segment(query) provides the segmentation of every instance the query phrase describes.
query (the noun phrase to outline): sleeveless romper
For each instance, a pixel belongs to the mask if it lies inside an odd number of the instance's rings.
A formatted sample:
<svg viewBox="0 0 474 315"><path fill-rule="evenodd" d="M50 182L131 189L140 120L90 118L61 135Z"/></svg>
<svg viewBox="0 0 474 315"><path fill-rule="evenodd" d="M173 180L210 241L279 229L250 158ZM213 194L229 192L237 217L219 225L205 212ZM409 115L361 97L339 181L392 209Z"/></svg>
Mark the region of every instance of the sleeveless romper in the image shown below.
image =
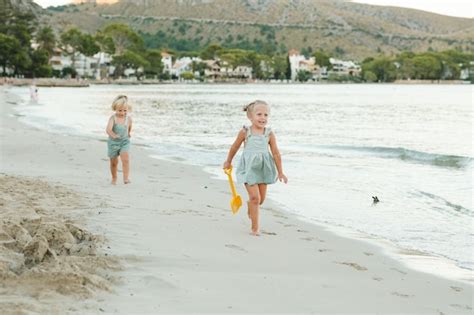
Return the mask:
<svg viewBox="0 0 474 315"><path fill-rule="evenodd" d="M271 128L264 128L264 135L255 135L251 133L251 128L243 126L246 131L246 138L242 155L236 171L237 180L238 182L250 185L259 184L272 184L276 182L277 178L277 171L274 159L269 150L269 137L271 132Z"/></svg>
<svg viewBox="0 0 474 315"><path fill-rule="evenodd" d="M130 140L128 134L128 116L126 116L124 124L120 124L116 123L115 119L116 115L113 115L114 124L112 129L115 134L119 135L119 139L114 139L109 136L107 143L108 147L108 155L110 158L114 158L118 156L124 152L128 152L130 147Z"/></svg>

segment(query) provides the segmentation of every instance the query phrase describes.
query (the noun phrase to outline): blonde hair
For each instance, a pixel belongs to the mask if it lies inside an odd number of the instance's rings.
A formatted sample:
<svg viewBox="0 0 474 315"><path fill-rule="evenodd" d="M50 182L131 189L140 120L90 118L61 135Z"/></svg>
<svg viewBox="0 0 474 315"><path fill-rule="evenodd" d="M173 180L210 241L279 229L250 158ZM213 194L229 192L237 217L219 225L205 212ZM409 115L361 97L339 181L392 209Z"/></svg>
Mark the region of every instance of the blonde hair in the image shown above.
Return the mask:
<svg viewBox="0 0 474 315"><path fill-rule="evenodd" d="M131 106L128 103L128 97L125 95L118 95L114 100L111 107L112 109L112 110L116 111L117 109L127 107L128 110L131 110Z"/></svg>
<svg viewBox="0 0 474 315"><path fill-rule="evenodd" d="M243 111L247 112L247 116L249 116L252 112L253 114L254 109L259 105L261 105L266 106L269 110L270 108L269 104L264 101L260 100L256 100L248 104L243 107Z"/></svg>

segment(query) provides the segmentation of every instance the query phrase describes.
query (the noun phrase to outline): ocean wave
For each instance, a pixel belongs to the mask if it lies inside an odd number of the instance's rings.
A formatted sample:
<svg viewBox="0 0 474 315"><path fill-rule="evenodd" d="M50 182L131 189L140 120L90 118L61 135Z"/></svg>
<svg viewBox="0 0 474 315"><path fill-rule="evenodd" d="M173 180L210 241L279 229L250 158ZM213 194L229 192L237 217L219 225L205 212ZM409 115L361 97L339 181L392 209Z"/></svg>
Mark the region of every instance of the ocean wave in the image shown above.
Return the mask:
<svg viewBox="0 0 474 315"><path fill-rule="evenodd" d="M318 147L329 149L349 151L354 151L366 153L384 158L392 158L410 162L433 165L433 166L456 168L460 169L472 165L473 158L464 156L438 154L430 153L398 147L394 148L388 147L375 147L353 146L320 146Z"/></svg>
<svg viewBox="0 0 474 315"><path fill-rule="evenodd" d="M427 192L422 191L418 191L419 194L441 203L442 204L444 204L447 208L456 213L459 213L470 216L470 217L474 217L474 213L473 211L458 204L453 203L440 196ZM438 208L433 208L436 209L440 209Z"/></svg>

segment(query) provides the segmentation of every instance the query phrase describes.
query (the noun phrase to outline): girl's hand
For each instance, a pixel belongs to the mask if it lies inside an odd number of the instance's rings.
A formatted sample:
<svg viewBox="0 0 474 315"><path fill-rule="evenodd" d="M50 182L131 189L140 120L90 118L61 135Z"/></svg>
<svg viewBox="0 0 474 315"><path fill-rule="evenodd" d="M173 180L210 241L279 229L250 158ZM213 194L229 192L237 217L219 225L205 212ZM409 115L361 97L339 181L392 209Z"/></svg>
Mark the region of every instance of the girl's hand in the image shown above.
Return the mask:
<svg viewBox="0 0 474 315"><path fill-rule="evenodd" d="M288 180L286 176L282 173L280 174L278 174L278 180L281 182L285 182L283 183L287 184Z"/></svg>
<svg viewBox="0 0 474 315"><path fill-rule="evenodd" d="M232 166L230 162L226 161L225 161L223 165L223 169L230 169Z"/></svg>

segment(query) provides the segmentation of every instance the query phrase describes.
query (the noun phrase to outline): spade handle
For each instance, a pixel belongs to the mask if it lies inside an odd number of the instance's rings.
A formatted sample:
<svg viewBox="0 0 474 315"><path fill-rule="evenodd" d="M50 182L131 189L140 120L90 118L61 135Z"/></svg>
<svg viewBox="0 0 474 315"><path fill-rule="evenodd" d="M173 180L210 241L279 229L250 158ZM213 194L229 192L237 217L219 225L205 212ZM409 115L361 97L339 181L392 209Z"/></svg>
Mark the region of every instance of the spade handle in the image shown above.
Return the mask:
<svg viewBox="0 0 474 315"><path fill-rule="evenodd" d="M234 183L232 177L232 167L228 169L224 169L224 172L227 174L228 178L232 193L233 197L236 197L237 195L237 194Z"/></svg>

